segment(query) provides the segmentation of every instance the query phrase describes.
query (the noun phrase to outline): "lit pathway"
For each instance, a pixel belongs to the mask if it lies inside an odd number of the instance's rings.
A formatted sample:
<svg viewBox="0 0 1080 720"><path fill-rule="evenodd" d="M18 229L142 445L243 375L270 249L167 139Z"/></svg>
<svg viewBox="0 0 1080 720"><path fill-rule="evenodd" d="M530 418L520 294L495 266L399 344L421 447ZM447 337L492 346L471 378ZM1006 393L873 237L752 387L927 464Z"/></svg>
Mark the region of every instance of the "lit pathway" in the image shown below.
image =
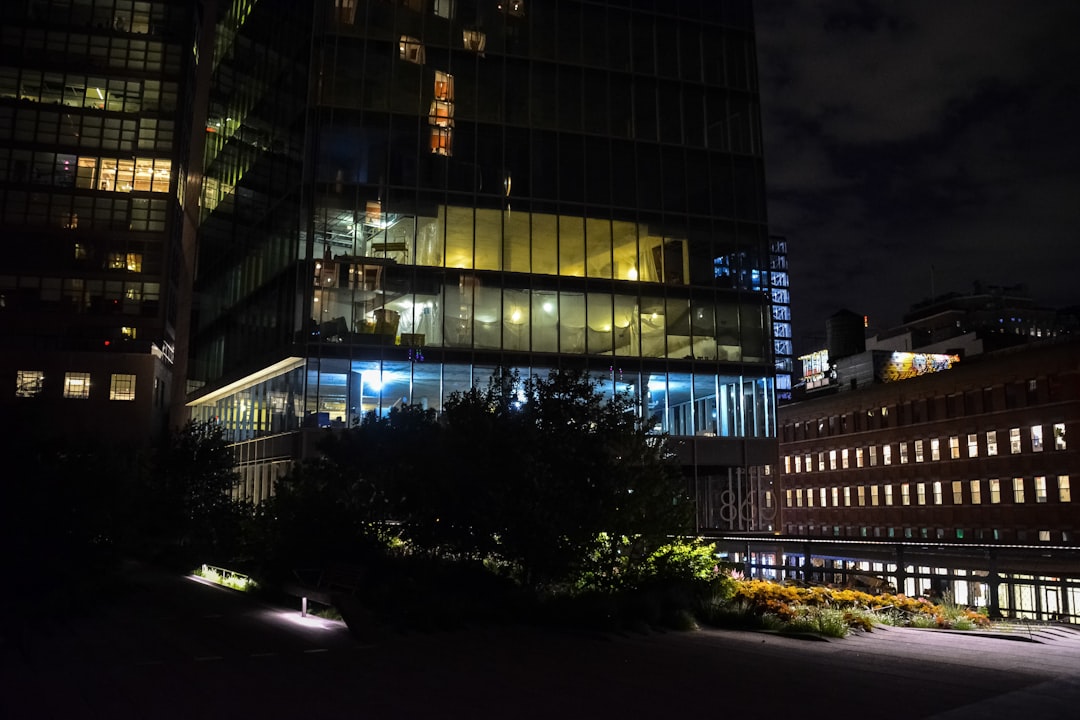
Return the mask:
<svg viewBox="0 0 1080 720"><path fill-rule="evenodd" d="M149 574L128 598L90 616L24 625L9 617L0 644L0 718L325 718L608 718L729 717L752 711L754 717L829 717L985 719L1022 714L1025 720L1080 717L1080 635L1066 629L1045 643L890 627L829 642L743 632L715 631L594 636L517 627L430 634L392 635L357 644L340 623L300 619L297 612L267 607L238 594L185 579Z"/></svg>

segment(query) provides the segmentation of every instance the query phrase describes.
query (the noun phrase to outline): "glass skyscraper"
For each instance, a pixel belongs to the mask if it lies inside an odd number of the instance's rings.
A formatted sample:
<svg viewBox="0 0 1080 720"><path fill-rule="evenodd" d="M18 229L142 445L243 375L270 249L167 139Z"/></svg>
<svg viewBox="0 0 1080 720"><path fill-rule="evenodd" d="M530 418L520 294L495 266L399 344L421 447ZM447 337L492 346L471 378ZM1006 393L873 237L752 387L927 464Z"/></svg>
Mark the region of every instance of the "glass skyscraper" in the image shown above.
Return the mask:
<svg viewBox="0 0 1080 720"><path fill-rule="evenodd" d="M0 4L0 222L5 248L0 264L0 407L7 429L26 429L37 435L148 444L165 430L174 377L178 382L176 396L183 396L184 356L178 345L186 329L184 184L195 60L196 4L182 0L6 0ZM194 222L187 224L190 249L194 239Z"/></svg>
<svg viewBox="0 0 1080 720"><path fill-rule="evenodd" d="M498 366L541 375L558 368L585 368L610 392L629 391L656 430L673 435L697 489L702 526L746 528L745 511L775 452L775 371L769 240L766 224L752 16L748 1L610 2L559 0L237 0L221 3L213 52L191 367L193 413L222 422L239 445L247 497L260 498L271 492L275 468L302 454L311 431L355 425L366 414L413 403L438 410L449 393L485 383Z"/></svg>

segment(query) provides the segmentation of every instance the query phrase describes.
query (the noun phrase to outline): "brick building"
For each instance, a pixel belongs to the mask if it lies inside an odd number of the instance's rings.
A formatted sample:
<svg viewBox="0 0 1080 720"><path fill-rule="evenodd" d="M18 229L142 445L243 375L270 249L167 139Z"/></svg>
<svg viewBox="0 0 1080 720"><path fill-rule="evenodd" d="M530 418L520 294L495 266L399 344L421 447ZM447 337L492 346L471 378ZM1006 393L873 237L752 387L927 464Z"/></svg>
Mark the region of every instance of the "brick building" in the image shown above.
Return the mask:
<svg viewBox="0 0 1080 720"><path fill-rule="evenodd" d="M1080 340L1064 338L1009 348L948 363L951 368L897 381L896 364L911 363L923 367L917 353L866 352L838 364L836 383L778 410L779 458L779 530L786 534L810 537L925 539L933 541L1076 545L1080 528L1080 508L1072 498L1072 486L1080 475L1077 441L1080 409ZM868 365L880 369L872 383L853 383L841 374L864 371Z"/></svg>

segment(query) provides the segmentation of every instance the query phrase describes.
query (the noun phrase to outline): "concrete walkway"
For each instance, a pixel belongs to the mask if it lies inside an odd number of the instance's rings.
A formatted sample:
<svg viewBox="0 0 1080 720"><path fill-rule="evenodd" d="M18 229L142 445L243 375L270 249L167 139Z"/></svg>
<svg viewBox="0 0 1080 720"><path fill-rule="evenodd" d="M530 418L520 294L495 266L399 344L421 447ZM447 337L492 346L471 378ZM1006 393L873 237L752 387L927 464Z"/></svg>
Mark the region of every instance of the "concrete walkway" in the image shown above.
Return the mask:
<svg viewBox="0 0 1080 720"><path fill-rule="evenodd" d="M747 632L707 630L684 633L592 635L524 627L384 636L357 643L341 623L301 618L296 610L266 606L241 595L187 579L158 574L141 579L130 591L88 614L27 623L16 617L5 618L0 641L0 718L340 718L664 718L765 717L990 719L1022 716L1024 720L1080 717L1080 634L1071 629L1054 630L1046 637L1024 639L886 627L840 640L822 641Z"/></svg>

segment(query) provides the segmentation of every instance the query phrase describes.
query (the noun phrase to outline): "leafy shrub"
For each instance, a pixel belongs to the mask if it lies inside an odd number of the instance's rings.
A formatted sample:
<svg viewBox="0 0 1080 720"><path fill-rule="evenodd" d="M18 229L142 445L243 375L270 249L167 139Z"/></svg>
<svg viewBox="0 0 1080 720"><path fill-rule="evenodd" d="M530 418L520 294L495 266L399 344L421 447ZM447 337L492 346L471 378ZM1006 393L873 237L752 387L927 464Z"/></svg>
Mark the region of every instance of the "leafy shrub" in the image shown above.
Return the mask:
<svg viewBox="0 0 1080 720"><path fill-rule="evenodd" d="M753 612L761 618L768 617L768 623L787 622L794 630L827 634L839 632L834 624L841 619L845 627L870 631L875 624L921 627L967 629L988 625L989 621L985 614L954 603L948 595L939 606L924 598L914 598L901 594L873 595L857 590L822 587L802 587L761 580L740 580L735 581L733 602L738 603L742 613ZM714 603L701 608L703 622L718 624L731 619Z"/></svg>

